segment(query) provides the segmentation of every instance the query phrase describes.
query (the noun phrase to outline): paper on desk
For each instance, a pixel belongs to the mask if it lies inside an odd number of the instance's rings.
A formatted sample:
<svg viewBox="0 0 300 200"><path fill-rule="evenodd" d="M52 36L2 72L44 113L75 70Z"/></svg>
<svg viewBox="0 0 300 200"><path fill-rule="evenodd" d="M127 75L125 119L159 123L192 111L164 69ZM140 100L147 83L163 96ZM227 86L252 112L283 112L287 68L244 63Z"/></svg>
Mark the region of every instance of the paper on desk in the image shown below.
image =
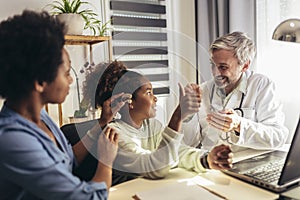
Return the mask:
<svg viewBox="0 0 300 200"><path fill-rule="evenodd" d="M136 193L134 199L147 200L164 200L168 199L177 200L196 200L203 199L216 200L220 200L224 198L219 197L198 185L194 184L188 184L185 182L181 182L183 183L171 183L162 187L155 188L150 190L139 192Z"/></svg>

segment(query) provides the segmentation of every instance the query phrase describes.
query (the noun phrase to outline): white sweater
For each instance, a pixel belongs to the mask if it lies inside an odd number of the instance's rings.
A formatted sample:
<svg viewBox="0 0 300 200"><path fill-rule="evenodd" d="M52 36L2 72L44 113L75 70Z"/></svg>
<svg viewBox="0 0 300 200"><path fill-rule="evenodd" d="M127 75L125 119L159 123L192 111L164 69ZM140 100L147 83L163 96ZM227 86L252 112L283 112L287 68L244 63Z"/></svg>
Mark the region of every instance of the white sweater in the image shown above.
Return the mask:
<svg viewBox="0 0 300 200"><path fill-rule="evenodd" d="M139 130L133 127L119 119L109 124L109 126L117 129L119 133L119 148L117 157L115 161L114 166L117 170L139 174L145 177L153 179L162 178L167 175L171 168L177 166L185 168L189 170L193 170L197 172L201 172L205 171L200 162L200 158L205 152L202 150L187 146L182 143L183 134L177 132L167 127L165 129L158 120L153 118L144 121L142 126Z"/></svg>

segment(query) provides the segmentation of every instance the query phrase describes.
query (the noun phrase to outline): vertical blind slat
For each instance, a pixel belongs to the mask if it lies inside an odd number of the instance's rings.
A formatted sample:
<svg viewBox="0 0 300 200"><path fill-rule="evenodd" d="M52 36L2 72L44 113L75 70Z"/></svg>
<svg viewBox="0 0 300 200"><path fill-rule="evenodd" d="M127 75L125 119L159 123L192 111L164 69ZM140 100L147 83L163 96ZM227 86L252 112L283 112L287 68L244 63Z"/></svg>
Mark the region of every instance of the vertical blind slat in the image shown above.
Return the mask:
<svg viewBox="0 0 300 200"><path fill-rule="evenodd" d="M132 26L147 27L157 27L166 28L166 20L164 19L148 19L144 18L126 17L116 16L112 16L112 20L111 21L112 25Z"/></svg>
<svg viewBox="0 0 300 200"><path fill-rule="evenodd" d="M170 94L169 82L170 78L168 67L169 67L167 42L168 40L166 26L167 28L166 13L166 6L164 2L160 0L148 2L147 1L131 0L110 0L111 18L111 23L113 28L112 35L113 56L123 62L130 69L136 69L147 77L154 86L153 91L155 95L164 94Z"/></svg>
<svg viewBox="0 0 300 200"><path fill-rule="evenodd" d="M151 13L162 14L166 14L166 11L165 6L161 5L152 4L140 3L131 2L121 1L111 1L110 4L110 9L112 10L129 11L134 12Z"/></svg>

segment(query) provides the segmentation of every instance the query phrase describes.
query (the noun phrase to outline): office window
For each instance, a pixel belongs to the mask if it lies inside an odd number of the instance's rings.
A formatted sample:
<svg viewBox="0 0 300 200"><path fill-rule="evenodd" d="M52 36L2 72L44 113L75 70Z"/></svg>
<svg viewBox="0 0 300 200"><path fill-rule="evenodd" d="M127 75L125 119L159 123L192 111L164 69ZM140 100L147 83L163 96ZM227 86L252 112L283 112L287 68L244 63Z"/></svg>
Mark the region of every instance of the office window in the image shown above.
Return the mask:
<svg viewBox="0 0 300 200"><path fill-rule="evenodd" d="M166 20L166 5L164 0L110 0L109 3L110 15L112 27L113 51L113 58L123 61L128 67L143 74L148 77L152 84L156 95L163 94L170 94L169 82L168 59L167 33L166 29L167 25Z"/></svg>
<svg viewBox="0 0 300 200"><path fill-rule="evenodd" d="M300 43L290 43L271 40L273 32L279 23L290 18L300 18L300 0L257 0L256 10L257 34L256 42L257 46L257 63L256 70L265 74L266 74L276 81L277 85L282 92L281 97L283 95L292 96L289 92L291 89L295 89L292 85L300 85L294 81L298 80L296 70L299 70Z"/></svg>
<svg viewBox="0 0 300 200"><path fill-rule="evenodd" d="M299 69L300 43L293 43L271 40L273 32L279 23L290 18L300 18L300 0L256 0L256 6L257 36L256 40L257 46L257 63L256 70L268 76L275 81L278 97L283 104L283 111L285 112L286 116L285 124L289 129L292 134L298 120L300 109L300 85L297 80L299 80ZM290 135L288 141L290 141L292 135Z"/></svg>

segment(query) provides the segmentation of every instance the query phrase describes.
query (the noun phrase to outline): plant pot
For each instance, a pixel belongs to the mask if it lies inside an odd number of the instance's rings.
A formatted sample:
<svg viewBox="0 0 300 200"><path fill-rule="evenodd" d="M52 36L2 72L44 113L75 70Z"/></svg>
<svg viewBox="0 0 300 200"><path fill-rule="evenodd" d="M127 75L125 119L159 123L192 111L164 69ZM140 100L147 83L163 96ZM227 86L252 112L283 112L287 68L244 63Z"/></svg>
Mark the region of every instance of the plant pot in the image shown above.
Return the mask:
<svg viewBox="0 0 300 200"><path fill-rule="evenodd" d="M70 13L61 13L63 14L59 14L55 17L57 17L59 21L64 22L66 27L66 34L71 35L82 35L84 29L84 25L85 21L84 20L80 14Z"/></svg>

